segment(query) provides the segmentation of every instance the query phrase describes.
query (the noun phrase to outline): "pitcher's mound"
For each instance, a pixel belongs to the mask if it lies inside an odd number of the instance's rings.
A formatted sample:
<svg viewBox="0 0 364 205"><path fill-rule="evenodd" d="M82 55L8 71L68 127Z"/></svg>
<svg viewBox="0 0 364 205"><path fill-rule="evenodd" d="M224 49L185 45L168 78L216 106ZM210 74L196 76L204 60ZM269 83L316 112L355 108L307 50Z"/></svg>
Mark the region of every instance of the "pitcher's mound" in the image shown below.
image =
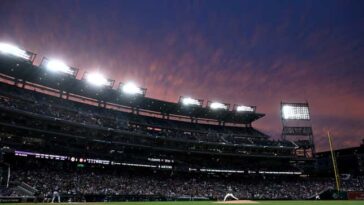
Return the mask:
<svg viewBox="0 0 364 205"><path fill-rule="evenodd" d="M249 200L234 200L230 201L218 201L214 203L225 204L255 204L260 203L255 201Z"/></svg>

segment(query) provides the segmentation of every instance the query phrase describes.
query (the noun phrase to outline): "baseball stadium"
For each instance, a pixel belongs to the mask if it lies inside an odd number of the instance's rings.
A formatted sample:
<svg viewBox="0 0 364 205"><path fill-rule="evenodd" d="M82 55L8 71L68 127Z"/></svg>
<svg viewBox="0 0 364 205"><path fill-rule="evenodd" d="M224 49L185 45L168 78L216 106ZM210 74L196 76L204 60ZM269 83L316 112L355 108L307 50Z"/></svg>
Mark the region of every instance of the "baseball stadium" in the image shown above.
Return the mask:
<svg viewBox="0 0 364 205"><path fill-rule="evenodd" d="M98 73L85 73L82 79L75 78L78 70L63 63L43 57L39 66L33 64L36 54L5 43L1 43L1 101L2 189L2 201L43 202L168 201L151 203L173 203L170 201L186 201L190 204L223 203L235 203L289 204L293 202L268 202L264 200L298 200L345 199L362 196L364 178L359 174L363 172L362 159L356 163L362 166L343 181L337 172L337 163L334 151L330 155L322 153L321 161L332 159L333 168L326 166L327 170L334 170L334 177L328 172L321 173L316 169L318 160L314 145L312 128L306 125L310 123L309 103L281 103L282 122L283 127L281 140L273 140L266 134L254 128L251 124L264 116L255 106L233 105L209 101L205 105L203 100L183 96L175 103L145 97L146 90L131 83L120 83L117 89L113 88L114 80L107 79ZM355 158L355 154L363 154L363 146L345 155ZM298 121L305 121L299 126L292 126ZM310 201L305 203L328 203ZM335 203L349 203L340 201ZM184 202L172 202L178 204Z"/></svg>

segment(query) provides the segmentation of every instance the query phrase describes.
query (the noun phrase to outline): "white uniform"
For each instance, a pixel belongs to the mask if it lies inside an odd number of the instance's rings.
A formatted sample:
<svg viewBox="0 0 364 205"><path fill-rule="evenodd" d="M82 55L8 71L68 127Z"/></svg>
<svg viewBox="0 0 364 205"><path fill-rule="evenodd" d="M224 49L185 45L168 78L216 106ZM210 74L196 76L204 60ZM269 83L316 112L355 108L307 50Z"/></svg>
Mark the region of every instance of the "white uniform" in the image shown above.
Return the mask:
<svg viewBox="0 0 364 205"><path fill-rule="evenodd" d="M230 187L228 187L228 193L225 195L224 200L225 201L230 197L236 200L238 200L238 198L233 195L232 192L232 188Z"/></svg>
<svg viewBox="0 0 364 205"><path fill-rule="evenodd" d="M56 187L53 193L52 200L51 202L54 203L54 199L57 198L58 199L58 203L60 203L60 195L58 191L58 187Z"/></svg>

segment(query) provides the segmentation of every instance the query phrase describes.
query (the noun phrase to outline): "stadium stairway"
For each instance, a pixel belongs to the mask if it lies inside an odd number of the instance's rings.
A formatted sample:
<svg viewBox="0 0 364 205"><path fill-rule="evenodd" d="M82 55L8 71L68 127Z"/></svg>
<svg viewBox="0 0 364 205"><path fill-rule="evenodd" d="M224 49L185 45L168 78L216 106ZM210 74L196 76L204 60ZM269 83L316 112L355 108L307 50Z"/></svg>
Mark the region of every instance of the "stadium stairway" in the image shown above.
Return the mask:
<svg viewBox="0 0 364 205"><path fill-rule="evenodd" d="M19 183L15 183L14 186L13 191L22 196L34 196L38 191L38 190L23 182Z"/></svg>

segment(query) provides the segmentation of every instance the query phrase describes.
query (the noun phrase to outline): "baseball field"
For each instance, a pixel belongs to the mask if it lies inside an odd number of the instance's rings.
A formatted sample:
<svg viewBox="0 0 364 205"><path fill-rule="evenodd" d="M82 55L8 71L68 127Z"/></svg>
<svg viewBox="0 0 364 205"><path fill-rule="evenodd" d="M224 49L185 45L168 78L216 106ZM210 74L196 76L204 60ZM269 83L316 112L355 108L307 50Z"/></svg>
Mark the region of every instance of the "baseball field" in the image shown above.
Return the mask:
<svg viewBox="0 0 364 205"><path fill-rule="evenodd" d="M248 204L271 205L364 205L364 201L357 200L359 201L235 201L227 202L205 201L201 201L195 202L191 201L181 202L116 202L94 203L60 203L63 205L77 204L88 205L86 204L95 205L205 205L232 204ZM17 204L15 203L11 203L11 205L30 205L43 204L41 203L21 203Z"/></svg>

